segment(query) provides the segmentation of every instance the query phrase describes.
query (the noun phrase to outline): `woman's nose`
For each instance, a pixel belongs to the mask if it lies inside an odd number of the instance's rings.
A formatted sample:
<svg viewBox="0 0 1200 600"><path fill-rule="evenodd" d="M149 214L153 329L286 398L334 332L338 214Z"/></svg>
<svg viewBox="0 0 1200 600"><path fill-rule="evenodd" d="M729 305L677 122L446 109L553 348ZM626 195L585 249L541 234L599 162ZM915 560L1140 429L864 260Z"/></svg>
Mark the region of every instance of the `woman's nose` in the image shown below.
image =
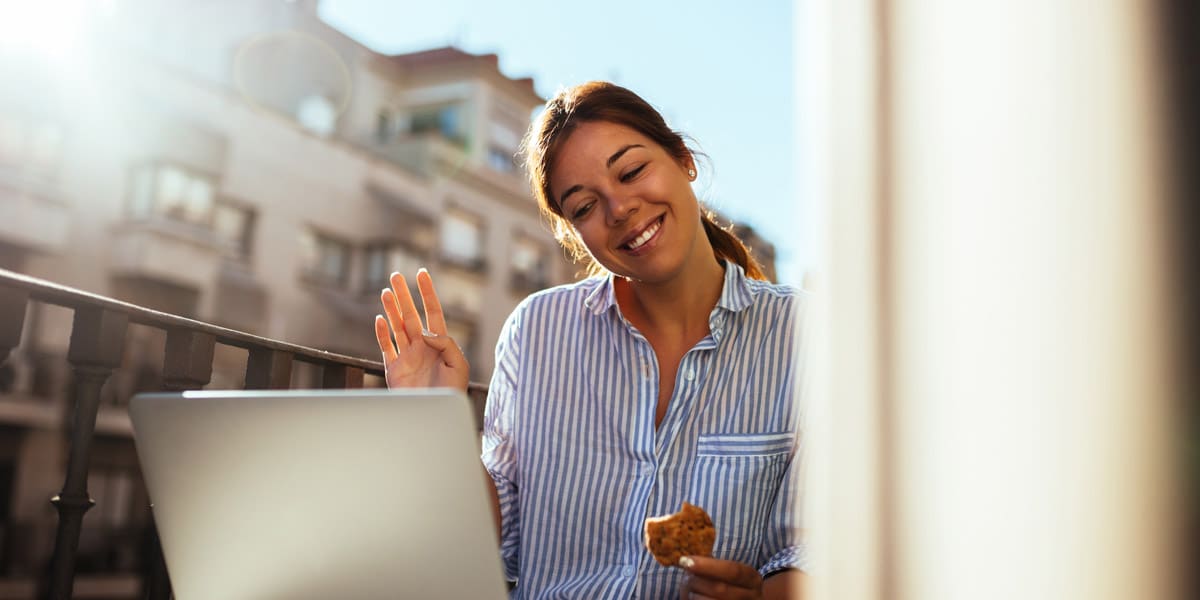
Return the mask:
<svg viewBox="0 0 1200 600"><path fill-rule="evenodd" d="M618 224L624 222L637 212L640 205L640 201L636 196L624 194L611 194L608 198L608 202L609 208L608 212L610 224Z"/></svg>

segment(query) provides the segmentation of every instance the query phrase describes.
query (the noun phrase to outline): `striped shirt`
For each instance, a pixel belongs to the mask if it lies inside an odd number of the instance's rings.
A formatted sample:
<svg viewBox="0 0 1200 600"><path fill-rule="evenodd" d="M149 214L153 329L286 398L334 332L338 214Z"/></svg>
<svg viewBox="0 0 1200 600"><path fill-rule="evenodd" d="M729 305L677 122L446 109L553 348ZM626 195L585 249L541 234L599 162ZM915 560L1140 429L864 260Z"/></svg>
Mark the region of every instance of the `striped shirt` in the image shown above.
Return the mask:
<svg viewBox="0 0 1200 600"><path fill-rule="evenodd" d="M594 278L536 293L521 303L507 320L496 348L496 363L484 418L483 461L498 490L502 515L501 553L507 578L518 581L511 598L585 598L592 599L677 598L684 571L659 565L643 546L644 519L676 512L684 500L708 510L717 528L714 557L751 564L766 575L785 568L806 568L799 518L799 411L794 402L802 365L795 361L804 294L792 288L746 278L742 268L727 262L722 294L709 319L710 333L682 357L666 414L657 429L654 423L660 374L652 346L619 312L611 277Z"/></svg>

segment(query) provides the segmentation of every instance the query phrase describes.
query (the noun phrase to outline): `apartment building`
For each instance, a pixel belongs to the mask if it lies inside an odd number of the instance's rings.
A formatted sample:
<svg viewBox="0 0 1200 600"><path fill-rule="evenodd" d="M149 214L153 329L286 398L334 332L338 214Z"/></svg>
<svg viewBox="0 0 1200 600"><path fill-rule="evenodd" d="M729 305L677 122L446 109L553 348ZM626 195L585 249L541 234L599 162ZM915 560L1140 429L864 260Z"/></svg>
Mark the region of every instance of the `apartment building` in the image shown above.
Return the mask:
<svg viewBox="0 0 1200 600"><path fill-rule="evenodd" d="M514 156L533 109L542 103L530 80L502 75L495 55L473 55L449 47L393 57L372 52L317 19L316 3L272 0L166 1L116 3L100 14L69 56L1 55L0 74L6 91L0 98L0 266L110 297L280 340L355 356L378 357L371 324L390 271L433 271L452 333L472 360L473 379L486 381L492 369L491 349L506 315L529 292L570 280L575 274L540 218ZM48 501L61 487L65 462L64 416L72 382L64 356L72 322L66 311L34 304L26 316L25 337L3 368L0 387L0 597L28 596L53 547L56 516ZM98 422L89 489L98 506L88 514L80 544L79 596L134 597L142 567L148 511L122 405L134 391L158 388L164 336L133 326L122 368L110 379ZM218 346L211 389L241 387L246 352ZM298 364L292 380L299 387L316 385L315 374Z"/></svg>

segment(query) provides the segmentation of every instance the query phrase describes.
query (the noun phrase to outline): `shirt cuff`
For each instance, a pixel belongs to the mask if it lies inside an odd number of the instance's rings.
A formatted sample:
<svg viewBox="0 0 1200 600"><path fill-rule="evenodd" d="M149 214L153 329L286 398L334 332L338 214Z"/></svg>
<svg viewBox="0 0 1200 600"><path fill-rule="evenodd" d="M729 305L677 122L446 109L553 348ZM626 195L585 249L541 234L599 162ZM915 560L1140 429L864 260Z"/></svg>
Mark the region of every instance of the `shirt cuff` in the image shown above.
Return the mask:
<svg viewBox="0 0 1200 600"><path fill-rule="evenodd" d="M795 569L807 572L809 565L808 554L805 545L796 545L787 547L774 554L763 566L758 569L760 574L764 579L771 575L787 569Z"/></svg>

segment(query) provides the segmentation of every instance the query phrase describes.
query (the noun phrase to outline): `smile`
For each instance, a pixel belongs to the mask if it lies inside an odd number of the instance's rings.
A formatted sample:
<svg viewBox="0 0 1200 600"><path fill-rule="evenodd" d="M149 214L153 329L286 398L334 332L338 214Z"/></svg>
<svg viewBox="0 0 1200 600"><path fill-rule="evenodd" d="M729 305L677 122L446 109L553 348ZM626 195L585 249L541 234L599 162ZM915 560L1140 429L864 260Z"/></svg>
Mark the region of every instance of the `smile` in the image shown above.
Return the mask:
<svg viewBox="0 0 1200 600"><path fill-rule="evenodd" d="M661 216L653 222L640 234L634 239L623 246L630 250L636 250L642 246L657 234L661 227L663 218Z"/></svg>

